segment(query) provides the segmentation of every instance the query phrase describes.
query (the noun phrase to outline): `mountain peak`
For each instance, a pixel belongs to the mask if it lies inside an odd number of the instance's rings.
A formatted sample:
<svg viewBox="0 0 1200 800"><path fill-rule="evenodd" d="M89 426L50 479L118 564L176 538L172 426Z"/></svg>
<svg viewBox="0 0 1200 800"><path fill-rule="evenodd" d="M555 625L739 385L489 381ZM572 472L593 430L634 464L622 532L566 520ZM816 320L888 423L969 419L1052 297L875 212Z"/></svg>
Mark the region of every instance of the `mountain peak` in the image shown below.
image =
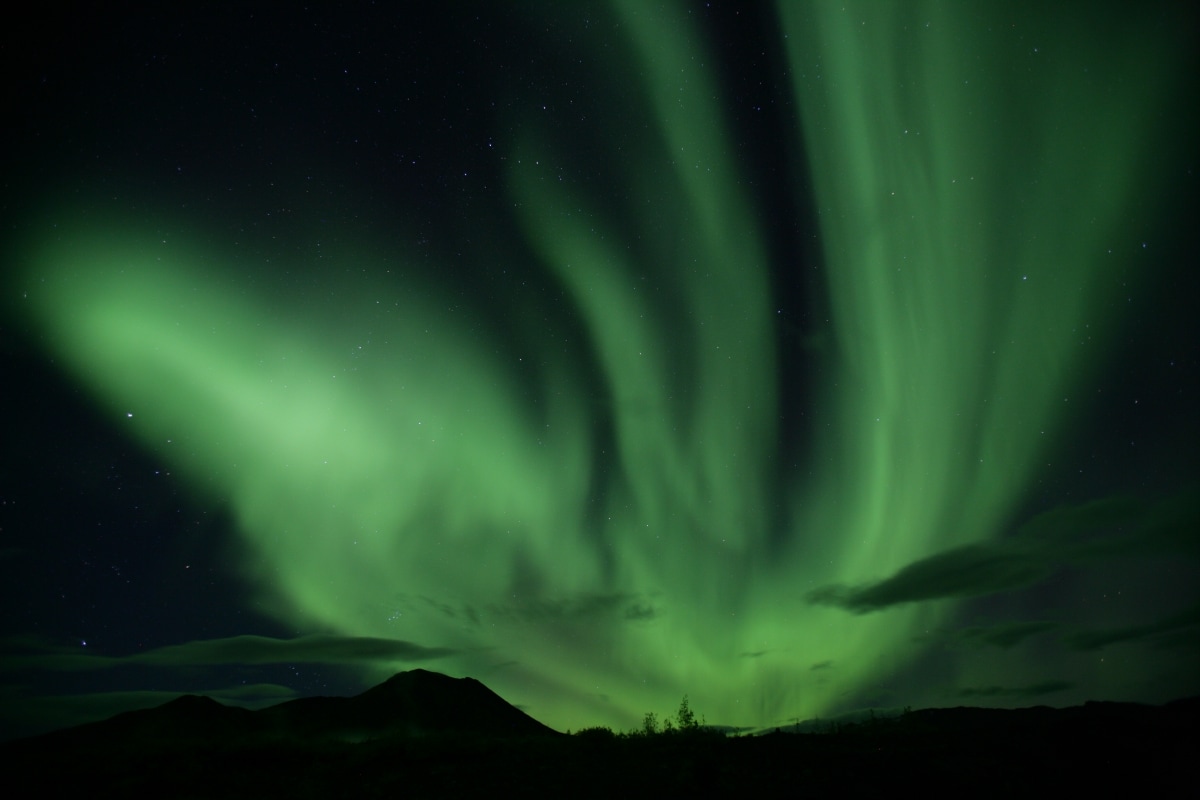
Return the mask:
<svg viewBox="0 0 1200 800"><path fill-rule="evenodd" d="M411 733L450 733L488 735L544 735L554 732L504 700L474 678L457 678L423 668L398 673L349 701L350 713L355 719L371 728L399 726Z"/></svg>
<svg viewBox="0 0 1200 800"><path fill-rule="evenodd" d="M400 684L409 684L421 687L443 687L447 690L470 691L467 687L475 687L488 693L493 693L482 682L471 676L456 677L439 672L422 669L415 669L396 673L382 684L386 685L394 681Z"/></svg>

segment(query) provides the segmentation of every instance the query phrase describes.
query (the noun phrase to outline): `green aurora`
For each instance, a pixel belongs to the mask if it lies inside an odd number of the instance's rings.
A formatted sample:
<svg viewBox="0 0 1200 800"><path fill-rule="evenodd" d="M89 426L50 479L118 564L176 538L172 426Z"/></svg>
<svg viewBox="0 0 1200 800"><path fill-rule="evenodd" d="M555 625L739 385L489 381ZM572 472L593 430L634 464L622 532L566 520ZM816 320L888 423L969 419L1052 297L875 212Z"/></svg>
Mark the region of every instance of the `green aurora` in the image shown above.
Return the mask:
<svg viewBox="0 0 1200 800"><path fill-rule="evenodd" d="M684 691L711 722L751 726L834 713L923 658L921 637L952 624L963 597L1034 585L1048 570L1036 556L1047 527L1024 506L1039 471L1069 439L1079 386L1102 365L1107 341L1119 330L1131 245L1152 221L1162 180L1154 149L1176 136L1163 119L1186 57L1114 24L1080 29L1066 9L965 3L780 3L779 20L796 105L796 142L813 182L829 307L825 384L804 409L783 408L769 244L723 123L722 88L683 9L624 0L614 4L629 50L608 57L636 62L649 127L617 113L601 124L626 145L616 182L628 209L556 181L546 164L573 156L549 129L521 126L507 175L516 219L541 267L582 320L587 340L569 345L448 309L463 302L450 285L365 241L324 256L351 267L307 288L238 282L229 246L193 221L136 219L55 208L58 229L27 247L29 304L57 355L148 449L169 460L199 495L227 503L239 529L238 562L266 612L304 634L396 640L431 649L425 667L476 677L558 729L601 723L631 728L647 709L672 709ZM953 655L948 681L965 687L1041 681L1017 655L964 649ZM917 570L995 562L1001 551L1007 565L978 591L951 583L922 595L882 591ZM811 419L812 446L796 465L779 450L781 412ZM363 681L374 681L413 663L400 656L363 661ZM1098 511L1086 499L1056 513L1066 528ZM522 336L523 365L492 343L499 336ZM1118 501L1095 499L1104 515L1142 519ZM1092 691L1120 693L1122 683L1094 674ZM1017 641L1050 625L1036 620L1010 635Z"/></svg>

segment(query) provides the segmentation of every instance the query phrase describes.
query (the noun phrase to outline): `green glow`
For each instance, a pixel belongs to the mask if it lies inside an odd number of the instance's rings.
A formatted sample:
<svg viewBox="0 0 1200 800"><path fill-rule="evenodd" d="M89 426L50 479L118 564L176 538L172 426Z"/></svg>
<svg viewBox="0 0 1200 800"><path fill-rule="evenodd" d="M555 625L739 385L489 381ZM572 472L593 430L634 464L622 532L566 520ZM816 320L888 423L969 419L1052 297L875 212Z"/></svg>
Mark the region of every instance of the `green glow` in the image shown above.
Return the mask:
<svg viewBox="0 0 1200 800"><path fill-rule="evenodd" d="M814 588L879 580L938 552L1000 536L1071 410L1073 386L1100 357L1101 341L1081 344L1080 328L1104 333L1125 262L1107 250L1128 245L1131 200L1139 190L1164 76L1142 42L1068 40L1056 20L1021 19L1029 38L1059 51L1039 60L959 3L781 4L781 18L818 201L838 360L837 378L809 411L821 420L804 481L779 495L775 488L778 399L767 249L722 125L722 101L684 14L628 0L616 4L657 126L619 176L646 215L634 232L541 172L540 154L564 145L532 133L518 143L510 180L530 244L584 321L594 365L569 363L551 342L525 341L543 380L531 388L492 343L498 332L448 310L448 291L403 271L400 285L346 277L309 291L244 288L222 271L232 255L205 243L164 242L152 226L119 219L39 242L30 255L30 298L57 351L144 443L233 509L245 540L242 565L273 613L303 630L396 639L459 653L425 666L480 678L552 726L634 725L646 709L670 710L685 691L710 721L752 725L826 713L921 653L911 639L953 610L948 599L858 615L809 601ZM616 450L601 460L585 373L601 372ZM354 275L384 274L366 245L332 258Z"/></svg>

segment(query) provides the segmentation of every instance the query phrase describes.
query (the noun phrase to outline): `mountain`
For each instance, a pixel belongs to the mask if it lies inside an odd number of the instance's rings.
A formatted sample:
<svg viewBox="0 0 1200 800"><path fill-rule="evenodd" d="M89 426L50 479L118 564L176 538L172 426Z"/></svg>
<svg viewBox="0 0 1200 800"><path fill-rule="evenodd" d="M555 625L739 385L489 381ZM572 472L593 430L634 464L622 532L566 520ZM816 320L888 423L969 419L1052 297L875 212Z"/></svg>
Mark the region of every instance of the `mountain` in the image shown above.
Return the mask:
<svg viewBox="0 0 1200 800"><path fill-rule="evenodd" d="M283 742L355 742L375 739L441 737L475 738L550 737L561 735L508 703L474 678L457 678L419 669L396 674L383 683L353 697L312 697L296 699L256 711L226 706L208 697L185 695L156 708L121 713L107 720L91 723L11 743L18 748L25 747L21 742L56 748L129 749L211 745L244 746Z"/></svg>
<svg viewBox="0 0 1200 800"><path fill-rule="evenodd" d="M503 737L554 736L556 732L509 704L477 680L470 678L453 678L439 673L418 669L396 674L385 682L351 698L305 698L291 701L257 712L271 730L298 736L350 737L356 739L386 736L417 736L440 735Z"/></svg>
<svg viewBox="0 0 1200 800"><path fill-rule="evenodd" d="M230 708L205 697L185 696L152 710L125 713L106 721L0 745L0 768L9 784L90 797L220 797L224 798L301 797L465 797L521 795L609 798L754 794L759 796L920 794L924 796L998 796L1037 788L1060 793L1127 785L1143 796L1167 796L1195 782L1194 757L1200 725L1200 700L1191 698L1156 707L1125 703L1092 703L1072 708L987 709L973 708L926 709L832 725L826 733L789 733L779 729L766 735L732 737L704 730L655 735L619 735L599 727L571 737L557 734L516 709L475 680L418 670L402 673L353 698L303 698L258 711Z"/></svg>

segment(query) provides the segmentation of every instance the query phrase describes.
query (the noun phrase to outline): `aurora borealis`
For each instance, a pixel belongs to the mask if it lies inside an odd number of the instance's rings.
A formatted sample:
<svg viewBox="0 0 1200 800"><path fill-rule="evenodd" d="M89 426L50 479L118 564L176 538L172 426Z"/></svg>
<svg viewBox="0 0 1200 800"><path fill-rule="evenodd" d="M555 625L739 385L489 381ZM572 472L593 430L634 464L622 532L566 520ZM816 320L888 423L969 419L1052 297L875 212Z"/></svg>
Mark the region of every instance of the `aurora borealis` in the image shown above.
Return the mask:
<svg viewBox="0 0 1200 800"><path fill-rule="evenodd" d="M624 1L503 11L473 4L420 19L377 8L218 20L153 15L105 22L116 50L84 48L64 66L47 58L28 74L20 139L38 158L8 161L4 334L16 383L47 394L8 398L15 436L5 453L3 688L13 729L187 690L252 704L310 693L350 693L412 666L477 678L551 727L636 726L645 710L670 711L684 692L709 722L754 728L874 706L1067 704L1095 698L1159 702L1195 692L1198 639L1194 291L1194 19L1166 3L1096 15L1002 3L728 5Z"/></svg>

